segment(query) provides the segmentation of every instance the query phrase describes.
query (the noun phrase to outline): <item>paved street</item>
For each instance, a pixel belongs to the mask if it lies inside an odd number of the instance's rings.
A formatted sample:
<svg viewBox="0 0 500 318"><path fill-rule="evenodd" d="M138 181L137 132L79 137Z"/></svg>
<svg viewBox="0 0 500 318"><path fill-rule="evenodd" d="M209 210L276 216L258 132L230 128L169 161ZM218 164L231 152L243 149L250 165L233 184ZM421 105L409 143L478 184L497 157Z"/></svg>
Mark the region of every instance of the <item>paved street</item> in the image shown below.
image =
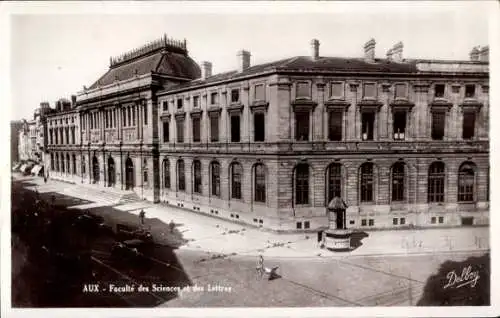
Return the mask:
<svg viewBox="0 0 500 318"><path fill-rule="evenodd" d="M423 295L424 289L430 276L438 273L442 264L447 261L463 262L471 256L481 256L486 254L489 248L489 228L481 227L395 231L373 231L361 240L361 246L349 253L336 253L321 249L317 245L315 234L279 234L221 220L175 208L141 201L129 202L121 199L124 194L118 191L108 192L103 188L74 185L51 180L45 185L41 179L26 178L32 185L27 189L36 190L40 193L59 193L58 201L72 196L72 200L66 199L70 209L79 210L85 209L102 215L110 222L138 223L138 212L143 208L146 213L146 222L158 243L178 247L174 252L179 264L191 282L192 290L184 292L162 305L171 307L236 306L337 306L416 305ZM280 278L270 281L256 274L258 255L264 255L266 266L278 266ZM167 225L172 219L176 225L177 237L170 235ZM481 277L485 281L489 281L489 277ZM462 268L455 268L458 273Z"/></svg>

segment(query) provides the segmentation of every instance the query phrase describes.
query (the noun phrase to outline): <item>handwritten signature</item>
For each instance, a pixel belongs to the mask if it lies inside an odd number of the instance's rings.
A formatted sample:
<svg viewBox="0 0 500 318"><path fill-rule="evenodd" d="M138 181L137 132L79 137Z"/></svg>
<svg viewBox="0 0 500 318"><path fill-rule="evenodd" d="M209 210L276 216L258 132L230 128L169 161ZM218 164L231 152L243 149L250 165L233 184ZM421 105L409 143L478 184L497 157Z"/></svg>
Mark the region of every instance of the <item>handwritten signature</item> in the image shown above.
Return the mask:
<svg viewBox="0 0 500 318"><path fill-rule="evenodd" d="M468 285L472 288L475 287L480 277L479 271L472 271L472 266L468 266L463 268L460 276L453 270L447 273L446 277L448 281L446 285L442 288L445 289L452 287L459 288Z"/></svg>

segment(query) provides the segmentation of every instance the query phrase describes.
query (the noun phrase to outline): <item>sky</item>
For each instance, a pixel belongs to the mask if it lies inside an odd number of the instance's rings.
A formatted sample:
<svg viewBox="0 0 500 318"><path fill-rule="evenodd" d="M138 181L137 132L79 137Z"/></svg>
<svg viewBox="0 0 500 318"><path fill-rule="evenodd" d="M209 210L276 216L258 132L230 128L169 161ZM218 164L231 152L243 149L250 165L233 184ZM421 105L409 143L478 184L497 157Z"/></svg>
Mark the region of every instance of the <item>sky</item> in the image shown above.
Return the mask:
<svg viewBox="0 0 500 318"><path fill-rule="evenodd" d="M330 3L320 2L309 4L294 2L283 4L261 3L254 4L242 3L221 4L195 7L188 4L141 4L137 7L119 6L92 7L67 4L63 9L55 4L51 7L21 10L10 16L10 67L11 119L32 118L34 109L43 101L48 101L52 106L57 99L75 94L85 86L89 86L108 70L110 56L115 56L166 35L173 38L187 40L189 53L196 62L209 61L213 63L213 74L237 68L237 51L243 49L250 51L252 65L298 55L309 55L311 38L320 40L320 56L362 57L363 53L363 44L372 37L376 40L376 57L384 57L387 50L400 40L404 43L404 58L468 59L468 53L475 45L488 45L488 8L485 3L460 2L434 3L417 2L409 3L387 1L380 3Z"/></svg>

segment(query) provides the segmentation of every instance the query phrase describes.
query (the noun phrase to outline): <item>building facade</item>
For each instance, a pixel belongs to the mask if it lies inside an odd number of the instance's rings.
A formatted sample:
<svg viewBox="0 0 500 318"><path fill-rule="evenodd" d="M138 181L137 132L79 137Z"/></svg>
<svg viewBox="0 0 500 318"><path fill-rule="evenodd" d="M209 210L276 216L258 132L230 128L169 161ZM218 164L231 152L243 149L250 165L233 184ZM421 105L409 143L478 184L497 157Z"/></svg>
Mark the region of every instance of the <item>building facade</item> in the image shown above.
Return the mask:
<svg viewBox="0 0 500 318"><path fill-rule="evenodd" d="M20 162L19 149L19 131L22 129L23 125L23 121L21 120L10 121L10 132L11 154L11 164Z"/></svg>
<svg viewBox="0 0 500 318"><path fill-rule="evenodd" d="M204 214L277 230L316 229L328 225L326 207L335 196L343 198L347 205L347 226L353 228L379 228L484 224L489 223L489 89L488 48L473 48L468 61L454 61L403 59L403 43L397 43L382 60L375 57L375 40L366 42L360 58L320 57L318 40L311 41L311 56L299 56L251 67L249 51L238 52L239 70L212 76L210 62L201 63L201 72L188 56L184 42L167 43L167 38L111 62L110 70L93 86L78 96L75 116L80 116L81 132L80 154L82 171L76 170L82 181L134 191L141 197L156 202L161 202ZM157 61L155 70L146 73L138 71L149 59ZM180 57L173 58L169 51L175 51Z"/></svg>

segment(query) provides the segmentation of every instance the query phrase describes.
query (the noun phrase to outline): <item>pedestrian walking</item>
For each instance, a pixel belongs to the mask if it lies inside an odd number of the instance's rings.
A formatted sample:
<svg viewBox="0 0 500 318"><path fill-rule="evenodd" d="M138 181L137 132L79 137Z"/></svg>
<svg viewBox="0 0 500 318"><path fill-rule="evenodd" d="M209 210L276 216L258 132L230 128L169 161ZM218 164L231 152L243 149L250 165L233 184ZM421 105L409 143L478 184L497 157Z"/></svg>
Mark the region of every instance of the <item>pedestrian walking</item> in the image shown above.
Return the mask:
<svg viewBox="0 0 500 318"><path fill-rule="evenodd" d="M173 220L171 220L169 224L170 232L170 233L174 233L173 232L175 228L175 224Z"/></svg>
<svg viewBox="0 0 500 318"><path fill-rule="evenodd" d="M143 225L144 225L145 214L145 210L144 212L143 208L139 214L140 223Z"/></svg>

